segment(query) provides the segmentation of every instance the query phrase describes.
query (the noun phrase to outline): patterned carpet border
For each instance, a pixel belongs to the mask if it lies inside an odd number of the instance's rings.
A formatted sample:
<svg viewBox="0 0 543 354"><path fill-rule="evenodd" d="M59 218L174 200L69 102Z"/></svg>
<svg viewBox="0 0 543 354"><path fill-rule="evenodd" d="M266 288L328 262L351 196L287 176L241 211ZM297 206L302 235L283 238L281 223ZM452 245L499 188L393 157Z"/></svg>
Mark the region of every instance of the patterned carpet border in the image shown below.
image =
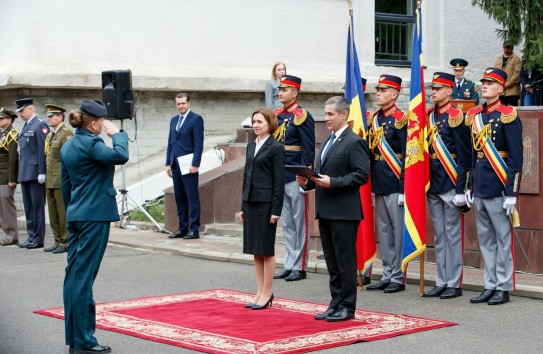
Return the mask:
<svg viewBox="0 0 543 354"><path fill-rule="evenodd" d="M371 341L456 325L455 323L400 314L401 315L364 310L356 310L355 320L342 322L341 325L350 324L347 328L334 328L334 324L330 322L330 328L323 331L261 342L248 340L181 326L120 314L114 311L142 308L150 306L165 305L198 300L211 299L242 304L252 301L252 294L224 289L214 289L202 291L163 296L158 296L115 302L96 304L97 328L112 331L166 344L212 353L301 353L341 346L363 341ZM276 298L273 303L273 308L291 312L312 315L326 311L327 305L280 298ZM34 311L35 313L64 320L64 308L54 308Z"/></svg>

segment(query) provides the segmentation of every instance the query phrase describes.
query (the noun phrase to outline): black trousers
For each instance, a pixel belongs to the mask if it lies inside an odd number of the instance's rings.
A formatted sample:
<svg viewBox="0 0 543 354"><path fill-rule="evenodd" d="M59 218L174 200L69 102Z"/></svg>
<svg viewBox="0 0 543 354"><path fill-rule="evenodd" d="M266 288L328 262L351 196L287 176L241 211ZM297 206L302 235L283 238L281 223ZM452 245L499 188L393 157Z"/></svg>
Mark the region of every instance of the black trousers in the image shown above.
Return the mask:
<svg viewBox="0 0 543 354"><path fill-rule="evenodd" d="M330 278L330 291L332 299L330 303L331 308L339 308L344 307L351 311L355 311L357 294L356 281L357 274L356 249L356 239L359 221L325 220L319 218L319 229L324 255Z"/></svg>

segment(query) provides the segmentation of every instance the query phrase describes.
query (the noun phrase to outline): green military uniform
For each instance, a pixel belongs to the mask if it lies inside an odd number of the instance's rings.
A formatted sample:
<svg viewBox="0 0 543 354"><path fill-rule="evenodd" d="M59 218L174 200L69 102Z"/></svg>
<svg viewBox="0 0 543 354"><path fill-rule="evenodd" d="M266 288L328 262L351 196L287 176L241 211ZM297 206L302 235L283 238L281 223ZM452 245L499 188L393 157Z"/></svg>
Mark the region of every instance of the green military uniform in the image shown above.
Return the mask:
<svg viewBox="0 0 543 354"><path fill-rule="evenodd" d="M1 246L17 244L18 240L17 211L14 202L14 194L15 188L18 178L18 151L17 153L18 144L17 140L19 132L10 125L2 131L0 128L0 224L2 229L6 235L4 239L0 241ZM0 119L11 119L11 124L17 115L13 112L1 107L0 112ZM8 186L11 182L12 187Z"/></svg>
<svg viewBox="0 0 543 354"><path fill-rule="evenodd" d="M66 227L66 212L61 190L61 168L60 151L65 142L73 136L73 132L64 125L62 122L56 129L52 129L48 134L45 143L46 165L46 193L49 215L51 229L53 233L55 241L55 245L45 249L57 254L66 251L68 240L68 233ZM45 105L48 109L48 117L54 114L63 114L66 110L59 106L49 104ZM60 250L59 246L65 248ZM53 246L57 246L56 250Z"/></svg>
<svg viewBox="0 0 543 354"><path fill-rule="evenodd" d="M456 100L476 100L475 104L478 105L479 103L479 94L477 90L476 84L472 81L462 76L460 82L457 77L455 80L452 94L451 99ZM454 70L462 70L462 75L465 67L468 66L468 62L465 60L460 58L456 58L449 61Z"/></svg>

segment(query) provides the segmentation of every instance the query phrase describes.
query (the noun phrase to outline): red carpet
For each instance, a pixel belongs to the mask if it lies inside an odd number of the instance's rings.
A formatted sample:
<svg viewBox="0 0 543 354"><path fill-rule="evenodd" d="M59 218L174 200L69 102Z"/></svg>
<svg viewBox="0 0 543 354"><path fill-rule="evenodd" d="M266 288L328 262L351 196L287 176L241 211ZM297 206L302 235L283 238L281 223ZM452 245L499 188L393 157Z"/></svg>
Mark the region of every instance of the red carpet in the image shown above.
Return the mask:
<svg viewBox="0 0 543 354"><path fill-rule="evenodd" d="M251 294L222 289L217 289L191 293L138 299L118 302L97 304L96 308L97 328L113 331L149 340L211 353L301 353L346 345L361 341L370 341L455 325L455 323L408 316L357 310L355 320L336 323L314 320L313 315L326 310L326 305L276 298L271 309L256 311L242 307L253 298ZM38 310L34 313L64 319L63 307L45 310Z"/></svg>

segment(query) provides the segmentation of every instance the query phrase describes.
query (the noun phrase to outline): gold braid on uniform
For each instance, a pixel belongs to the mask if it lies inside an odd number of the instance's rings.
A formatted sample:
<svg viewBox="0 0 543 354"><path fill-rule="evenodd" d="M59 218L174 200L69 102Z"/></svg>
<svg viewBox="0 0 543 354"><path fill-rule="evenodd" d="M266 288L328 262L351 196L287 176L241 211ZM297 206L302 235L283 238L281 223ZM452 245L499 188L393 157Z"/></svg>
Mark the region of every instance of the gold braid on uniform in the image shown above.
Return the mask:
<svg viewBox="0 0 543 354"><path fill-rule="evenodd" d="M277 128L273 135L274 135L274 137L278 142L282 142L283 138L284 140L284 136L286 129L286 121L284 121L282 125Z"/></svg>
<svg viewBox="0 0 543 354"><path fill-rule="evenodd" d="M465 120L465 125L468 126L472 126L473 121L475 116L477 115L475 114L476 115L472 115L470 116L466 115Z"/></svg>
<svg viewBox="0 0 543 354"><path fill-rule="evenodd" d="M477 133L472 135L473 146L476 151L482 151L489 138L492 131L491 125L487 124Z"/></svg>
<svg viewBox="0 0 543 354"><path fill-rule="evenodd" d="M459 126L464 120L464 116L462 112L463 111L458 110L458 114L456 117L452 117L449 112L449 117L448 121L449 125L451 128L455 128Z"/></svg>
<svg viewBox="0 0 543 354"><path fill-rule="evenodd" d="M402 118L399 121L397 120L396 119L394 125L396 129L401 129L406 125L408 120L407 118L407 114L404 113Z"/></svg>
<svg viewBox="0 0 543 354"><path fill-rule="evenodd" d="M384 134L383 128L379 127L376 131L371 130L369 136L369 149L373 152L380 142Z"/></svg>
<svg viewBox="0 0 543 354"><path fill-rule="evenodd" d="M294 125L298 126L304 123L307 117L307 111L304 109L301 110L303 111L302 114L298 117L294 116Z"/></svg>
<svg viewBox="0 0 543 354"><path fill-rule="evenodd" d="M516 109L513 108L512 112L508 115L505 115L503 112L500 117L500 121L505 124L508 124L514 121L517 117L517 113Z"/></svg>
<svg viewBox="0 0 543 354"><path fill-rule="evenodd" d="M1 140L0 143L0 149L4 149L4 150L9 152L9 146L11 143L11 142L15 141L16 144L18 144L18 140L17 139L18 135L18 131L14 129L15 130L11 130L7 135L7 138L2 142Z"/></svg>

